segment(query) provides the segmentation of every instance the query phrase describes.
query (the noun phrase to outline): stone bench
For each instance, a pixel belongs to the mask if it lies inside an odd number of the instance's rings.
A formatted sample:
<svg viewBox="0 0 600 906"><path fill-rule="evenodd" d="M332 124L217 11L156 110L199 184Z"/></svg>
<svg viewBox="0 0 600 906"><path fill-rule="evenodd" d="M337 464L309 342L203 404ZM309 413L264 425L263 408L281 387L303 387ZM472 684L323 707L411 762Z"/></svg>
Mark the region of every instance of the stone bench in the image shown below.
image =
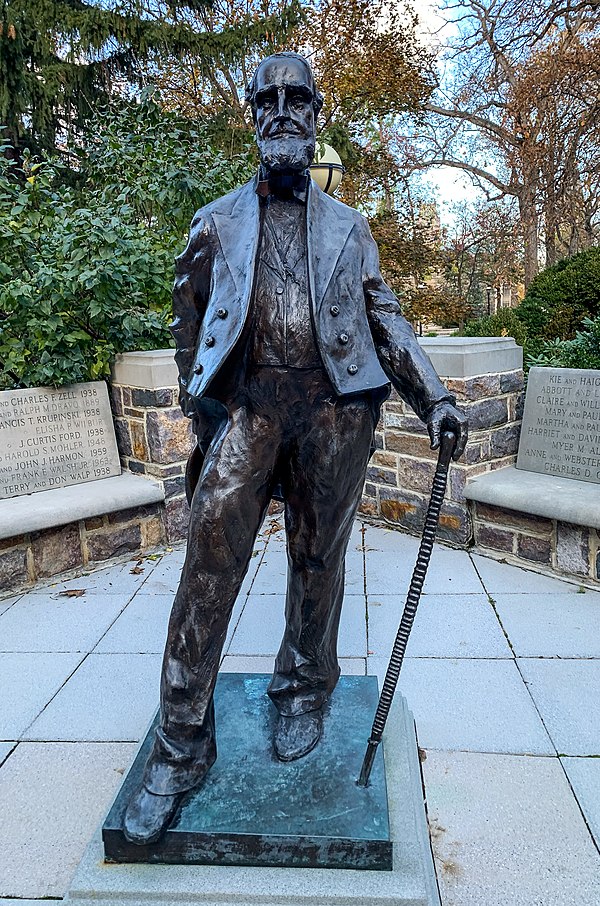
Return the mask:
<svg viewBox="0 0 600 906"><path fill-rule="evenodd" d="M120 475L82 484L47 490L3 500L0 506L0 590L12 589L67 570L99 562L121 554L140 552L164 541L164 529L160 509L165 497L162 484L124 472Z"/></svg>
<svg viewBox="0 0 600 906"><path fill-rule="evenodd" d="M14 497L3 501L0 510L0 540L84 520L91 520L95 517L115 513L164 500L164 490L156 483L124 472L120 475L82 484L41 491L33 495Z"/></svg>
<svg viewBox="0 0 600 906"><path fill-rule="evenodd" d="M596 583L600 578L600 488L598 466L599 423L597 414L600 395L595 383L599 380L597 373L567 369L533 368L529 376L527 395L516 464L471 478L463 491L470 506L476 546L511 559L527 560L571 577L576 577Z"/></svg>
<svg viewBox="0 0 600 906"><path fill-rule="evenodd" d="M579 577L596 583L600 578L600 485L573 479L568 479L519 470L514 465L475 478L468 482L464 491L466 499L470 502L476 548L515 563L542 566L553 570L564 576Z"/></svg>

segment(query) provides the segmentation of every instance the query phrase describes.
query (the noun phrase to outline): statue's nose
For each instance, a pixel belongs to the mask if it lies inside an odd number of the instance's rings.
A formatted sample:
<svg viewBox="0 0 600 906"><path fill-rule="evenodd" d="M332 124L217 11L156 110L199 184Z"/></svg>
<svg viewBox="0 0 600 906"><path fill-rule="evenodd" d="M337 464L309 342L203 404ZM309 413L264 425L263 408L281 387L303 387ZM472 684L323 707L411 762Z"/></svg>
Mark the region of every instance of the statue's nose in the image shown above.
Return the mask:
<svg viewBox="0 0 600 906"><path fill-rule="evenodd" d="M277 119L285 119L289 117L289 112L286 95L284 90L281 88L278 92L277 113Z"/></svg>

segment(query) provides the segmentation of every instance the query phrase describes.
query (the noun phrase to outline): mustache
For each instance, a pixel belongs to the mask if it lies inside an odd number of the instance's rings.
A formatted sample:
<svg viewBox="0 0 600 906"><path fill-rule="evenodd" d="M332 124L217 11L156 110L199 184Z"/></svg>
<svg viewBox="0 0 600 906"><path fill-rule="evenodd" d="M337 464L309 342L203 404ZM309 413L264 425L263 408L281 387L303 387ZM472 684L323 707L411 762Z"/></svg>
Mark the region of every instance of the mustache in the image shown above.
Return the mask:
<svg viewBox="0 0 600 906"><path fill-rule="evenodd" d="M276 126L271 128L265 136L265 138L275 138L283 136L299 137L303 137L303 134L301 130L293 126Z"/></svg>

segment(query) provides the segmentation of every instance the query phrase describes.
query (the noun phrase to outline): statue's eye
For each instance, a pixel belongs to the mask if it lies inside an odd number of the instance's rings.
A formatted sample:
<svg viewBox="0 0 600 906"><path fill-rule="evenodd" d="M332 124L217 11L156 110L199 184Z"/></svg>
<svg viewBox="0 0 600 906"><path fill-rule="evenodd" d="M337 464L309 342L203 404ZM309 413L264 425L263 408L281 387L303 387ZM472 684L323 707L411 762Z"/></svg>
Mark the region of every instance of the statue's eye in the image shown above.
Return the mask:
<svg viewBox="0 0 600 906"><path fill-rule="evenodd" d="M266 94L268 95L260 95L257 99L257 103L261 108L265 110L269 110L273 108L276 104L276 99L274 96Z"/></svg>

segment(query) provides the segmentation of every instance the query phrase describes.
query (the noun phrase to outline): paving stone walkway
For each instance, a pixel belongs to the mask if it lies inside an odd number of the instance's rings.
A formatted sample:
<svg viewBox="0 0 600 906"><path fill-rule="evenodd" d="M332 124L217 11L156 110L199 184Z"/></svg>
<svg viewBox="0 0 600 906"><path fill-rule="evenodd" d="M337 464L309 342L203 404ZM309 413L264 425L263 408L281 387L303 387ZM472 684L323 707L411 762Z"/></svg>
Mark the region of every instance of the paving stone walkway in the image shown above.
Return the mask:
<svg viewBox="0 0 600 906"><path fill-rule="evenodd" d="M436 545L400 684L416 719L436 867L444 906L600 906L600 592ZM168 615L185 552L181 546L139 563L122 563L0 601L0 906L62 898L86 845L107 807L156 707L161 656ZM339 648L343 672L383 676L419 542L398 532L356 523L348 555L346 591ZM270 672L282 632L286 564L285 543L278 522L271 520L258 540L251 567L234 610L222 666L225 671Z"/></svg>

